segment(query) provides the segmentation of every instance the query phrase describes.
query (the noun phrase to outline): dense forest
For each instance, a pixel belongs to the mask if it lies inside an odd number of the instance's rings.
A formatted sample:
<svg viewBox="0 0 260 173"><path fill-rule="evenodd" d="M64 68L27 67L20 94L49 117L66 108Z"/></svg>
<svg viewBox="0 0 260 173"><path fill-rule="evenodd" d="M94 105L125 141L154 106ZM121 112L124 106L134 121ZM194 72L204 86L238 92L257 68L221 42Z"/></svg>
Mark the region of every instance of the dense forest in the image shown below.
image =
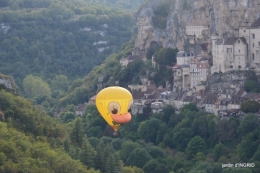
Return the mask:
<svg viewBox="0 0 260 173"><path fill-rule="evenodd" d="M149 117L142 115L135 115L130 123L121 126L118 132L118 136L113 136L113 130L105 122L99 114L95 106L91 104L87 106L85 113L82 117L76 117L72 114L74 107L72 106L68 107L61 117L55 119L49 116L42 110L32 105L31 102L19 96L17 96L2 89L0 92L0 116L1 120L0 125L1 130L0 137L0 168L1 172L74 172L97 172L148 173L221 173L258 173L260 170L260 161L259 152L260 141L259 136L260 130L260 126L257 115L252 114L248 114L241 120L234 118L224 119L199 111L193 103L189 104L182 108L181 112L177 114L172 106L165 107L161 113L153 114ZM222 163L226 164L231 163L254 163L256 167L250 168L222 168Z"/></svg>
<svg viewBox="0 0 260 173"><path fill-rule="evenodd" d="M75 116L76 105L86 102L98 92L99 75L103 76L102 87L111 86L116 82L123 87L141 82L139 77L149 72L149 79L155 81L156 86L165 86L165 79L172 81L172 71L166 68L152 67L151 60L153 54L158 66L165 66L176 62L177 49L169 48L163 48L159 46L149 48L146 55L147 61L138 60L123 68L118 60L132 54L135 38L134 19L133 15L143 1L139 0L77 0L73 1L63 0L1 0L0 5L0 21L1 25L0 34L0 73L13 76L17 85L18 94L0 84L0 172L16 173L20 172L37 173L47 172L54 173L69 173L74 172L85 173L260 173L260 127L258 115L252 113L258 111L260 105L249 101L241 105L247 114L241 120L237 117L225 119L198 110L194 103L186 104L177 115L173 106L166 106L161 113L153 113L148 108L141 114L133 115L131 122L120 126L117 137L113 135L113 129L103 120L94 104L88 104L82 116ZM153 22L159 21L157 28L164 28L164 22L169 5L174 0L164 0L156 9L155 17ZM245 90L249 92L259 91L259 86L253 81L246 81ZM223 164L252 163L250 168L223 168ZM62 108L63 112L54 118L54 112L59 112Z"/></svg>
<svg viewBox="0 0 260 173"><path fill-rule="evenodd" d="M86 0L64 1L56 0L52 1L48 0L17 0L13 1L3 0L0 3L0 21L1 25L0 34L0 58L1 62L0 67L0 72L14 77L20 94L24 94L23 81L26 76L31 75L39 77L49 84L59 75L63 75L70 82L85 76L91 71L93 67L102 63L106 57L112 53L119 51L123 43L127 42L136 31L134 25L134 12L138 10L142 0L130 1L116 0L98 1Z"/></svg>

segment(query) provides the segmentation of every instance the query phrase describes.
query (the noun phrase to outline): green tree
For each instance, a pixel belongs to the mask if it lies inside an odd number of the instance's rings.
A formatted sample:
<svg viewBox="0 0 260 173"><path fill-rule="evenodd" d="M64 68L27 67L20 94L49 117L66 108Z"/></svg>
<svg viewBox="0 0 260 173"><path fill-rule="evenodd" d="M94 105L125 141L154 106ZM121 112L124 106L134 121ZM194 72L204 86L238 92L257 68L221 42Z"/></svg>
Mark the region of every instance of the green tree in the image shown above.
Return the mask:
<svg viewBox="0 0 260 173"><path fill-rule="evenodd" d="M248 134L247 134L245 139L238 145L237 146L237 153L242 161L246 162L249 158L251 158L257 149L258 143L254 141L255 136L253 135L255 134L250 133Z"/></svg>
<svg viewBox="0 0 260 173"><path fill-rule="evenodd" d="M184 111L185 110L194 111L198 112L198 109L196 103L191 102L191 103L184 105L182 109L180 110Z"/></svg>
<svg viewBox="0 0 260 173"><path fill-rule="evenodd" d="M121 151L120 149L119 154L121 158L125 163L128 158L130 153L135 150L135 149L140 147L140 145L136 143L128 141L127 141L123 143L122 146Z"/></svg>
<svg viewBox="0 0 260 173"><path fill-rule="evenodd" d="M250 113L248 112L254 113L259 111L260 109L260 103L254 100L249 100L245 101L241 103L241 110L246 113Z"/></svg>
<svg viewBox="0 0 260 173"><path fill-rule="evenodd" d="M80 147L82 146L83 142L84 135L82 122L80 118L77 118L75 121L74 127L73 127L70 138L71 138L71 141L75 144Z"/></svg>
<svg viewBox="0 0 260 173"><path fill-rule="evenodd" d="M260 88L258 82L255 80L249 80L245 82L244 87L245 91L253 93L257 93L260 92Z"/></svg>
<svg viewBox="0 0 260 173"><path fill-rule="evenodd" d="M204 152L206 145L205 141L199 136L195 136L189 143L187 148L186 151L187 154L194 157L196 154L196 153L200 152Z"/></svg>
<svg viewBox="0 0 260 173"><path fill-rule="evenodd" d="M217 161L223 153L223 151L224 145L221 143L217 144L216 144L214 148L215 161Z"/></svg>
<svg viewBox="0 0 260 173"><path fill-rule="evenodd" d="M70 151L71 147L70 140L68 136L66 136L65 141L64 139L63 146L64 148L67 153Z"/></svg>
<svg viewBox="0 0 260 173"><path fill-rule="evenodd" d="M163 150L160 148L156 146L151 146L149 149L149 154L155 159L159 158L159 157L163 158L164 156Z"/></svg>
<svg viewBox="0 0 260 173"><path fill-rule="evenodd" d="M23 81L24 90L26 94L29 98L32 98L36 96L49 96L51 95L51 91L49 86L48 83L44 82L40 77L37 77L32 75L28 75Z"/></svg>
<svg viewBox="0 0 260 173"><path fill-rule="evenodd" d="M63 75L56 75L53 81L52 82L52 89L55 90L62 90L67 91L68 87L68 83L69 85L68 81L67 76Z"/></svg>
<svg viewBox="0 0 260 173"><path fill-rule="evenodd" d="M147 162L150 160L151 160L151 156L148 153L146 149L142 148L138 148L136 149L130 153L130 154L126 162L126 165L132 166L136 166L140 168L142 168L146 163Z"/></svg>
<svg viewBox="0 0 260 173"><path fill-rule="evenodd" d="M155 143L156 141L156 136L160 126L160 120L152 118L153 119L146 120L148 121L141 122L141 123L138 128L138 131L137 132L139 137L143 139L147 142L151 142Z"/></svg>
<svg viewBox="0 0 260 173"><path fill-rule="evenodd" d="M259 125L258 116L253 114L247 114L249 115L245 115L241 121L239 127L238 126L238 131L241 136L244 136L251 132L256 131L254 130L258 130Z"/></svg>
<svg viewBox="0 0 260 173"><path fill-rule="evenodd" d="M149 161L143 166L144 173L149 173L154 172L154 171L158 165L158 162L155 160L153 159Z"/></svg>
<svg viewBox="0 0 260 173"><path fill-rule="evenodd" d="M85 141L84 139L82 150L80 152L79 157L80 161L86 165L86 166L90 167L94 167L94 150L87 139L85 137Z"/></svg>

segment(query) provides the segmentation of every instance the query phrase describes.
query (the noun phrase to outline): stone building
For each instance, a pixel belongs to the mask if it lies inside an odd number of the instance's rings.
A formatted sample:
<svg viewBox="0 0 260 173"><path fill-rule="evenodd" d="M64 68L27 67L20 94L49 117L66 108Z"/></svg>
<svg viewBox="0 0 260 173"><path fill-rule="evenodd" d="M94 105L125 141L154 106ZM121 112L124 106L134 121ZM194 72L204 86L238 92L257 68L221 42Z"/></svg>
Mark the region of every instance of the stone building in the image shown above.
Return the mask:
<svg viewBox="0 0 260 173"><path fill-rule="evenodd" d="M250 65L250 67L253 67L259 74L260 70L260 17L254 21L249 27L241 27L239 30L239 35L245 38L248 44L248 62Z"/></svg>
<svg viewBox="0 0 260 173"><path fill-rule="evenodd" d="M245 38L243 37L232 37L224 39L219 39L215 36L212 36L212 49L213 61L213 65L211 68L211 74L222 72L222 73L233 70L245 70L247 66L247 43Z"/></svg>
<svg viewBox="0 0 260 173"><path fill-rule="evenodd" d="M191 53L183 51L179 51L177 54L177 65L182 65L191 63L190 62L190 58L191 60L194 56L193 53Z"/></svg>
<svg viewBox="0 0 260 173"><path fill-rule="evenodd" d="M206 29L208 29L208 24L206 22L202 21L195 21L188 23L186 26L186 35L194 35L197 37L195 38L200 38L202 35L202 31Z"/></svg>
<svg viewBox="0 0 260 173"><path fill-rule="evenodd" d="M196 88L196 86L202 82L207 81L207 79L210 74L210 68L208 63L206 62L208 61L200 60L196 57L192 59L191 58L190 69L190 88Z"/></svg>

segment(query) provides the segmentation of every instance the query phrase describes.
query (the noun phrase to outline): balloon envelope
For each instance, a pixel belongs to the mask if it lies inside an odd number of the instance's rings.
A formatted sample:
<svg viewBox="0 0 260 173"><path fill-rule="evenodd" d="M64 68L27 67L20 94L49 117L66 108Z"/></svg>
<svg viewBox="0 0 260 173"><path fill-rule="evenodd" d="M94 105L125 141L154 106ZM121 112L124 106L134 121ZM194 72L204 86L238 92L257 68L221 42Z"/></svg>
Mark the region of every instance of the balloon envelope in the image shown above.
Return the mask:
<svg viewBox="0 0 260 173"><path fill-rule="evenodd" d="M129 122L131 119L131 114L127 111L129 111L131 104L133 100L132 94L126 89L121 87L115 86L111 87L109 87L105 88L98 93L96 97L96 105L98 110L101 115L110 126L116 131L121 124Z"/></svg>

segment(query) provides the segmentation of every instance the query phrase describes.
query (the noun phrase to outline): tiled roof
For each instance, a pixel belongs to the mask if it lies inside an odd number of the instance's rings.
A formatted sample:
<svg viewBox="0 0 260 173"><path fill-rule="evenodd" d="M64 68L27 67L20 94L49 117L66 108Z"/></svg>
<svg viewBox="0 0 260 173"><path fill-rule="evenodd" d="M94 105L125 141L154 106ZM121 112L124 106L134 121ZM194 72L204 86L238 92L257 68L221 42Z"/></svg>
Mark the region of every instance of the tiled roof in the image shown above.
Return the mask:
<svg viewBox="0 0 260 173"><path fill-rule="evenodd" d="M133 91L132 93L133 99L143 99L144 95L144 93L140 91Z"/></svg>
<svg viewBox="0 0 260 173"><path fill-rule="evenodd" d="M203 103L206 104L214 104L216 102L217 98L217 94L213 93L206 93L205 95L205 99Z"/></svg>
<svg viewBox="0 0 260 173"><path fill-rule="evenodd" d="M247 44L246 39L243 37L239 37L241 41L245 44Z"/></svg>
<svg viewBox="0 0 260 173"><path fill-rule="evenodd" d="M197 63L197 68L209 68L209 65L207 63L203 63L199 62L201 63Z"/></svg>
<svg viewBox="0 0 260 173"><path fill-rule="evenodd" d="M224 45L232 45L236 42L237 38L235 37L228 37L230 38L226 38L224 41Z"/></svg>
<svg viewBox="0 0 260 173"><path fill-rule="evenodd" d="M260 96L260 94L258 93L249 93L244 96L242 97L248 100L249 99L258 99Z"/></svg>
<svg viewBox="0 0 260 173"><path fill-rule="evenodd" d="M194 96L187 96L182 100L185 102L192 102L194 100Z"/></svg>
<svg viewBox="0 0 260 173"><path fill-rule="evenodd" d="M255 28L260 27L260 17L254 21L251 25L250 28Z"/></svg>

